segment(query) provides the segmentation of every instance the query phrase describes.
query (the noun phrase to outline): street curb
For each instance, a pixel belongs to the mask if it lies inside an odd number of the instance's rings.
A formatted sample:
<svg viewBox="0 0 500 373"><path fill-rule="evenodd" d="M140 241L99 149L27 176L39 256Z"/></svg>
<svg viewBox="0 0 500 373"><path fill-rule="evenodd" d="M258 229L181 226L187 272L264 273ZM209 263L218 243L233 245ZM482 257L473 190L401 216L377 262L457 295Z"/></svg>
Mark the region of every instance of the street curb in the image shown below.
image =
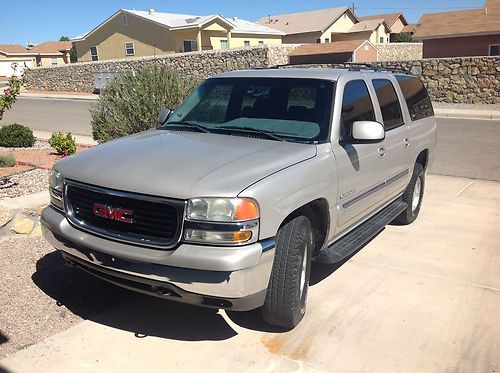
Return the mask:
<svg viewBox="0 0 500 373"><path fill-rule="evenodd" d="M44 99L49 98L51 99L70 100L95 101L97 101L99 97L97 94L94 98L94 96L64 95L57 94L31 93L24 92L19 95L20 98L37 98Z"/></svg>
<svg viewBox="0 0 500 373"><path fill-rule="evenodd" d="M500 111L495 111L487 110L489 111L471 110L458 110L438 109L434 109L435 115L436 118L463 119L489 120L500 120Z"/></svg>

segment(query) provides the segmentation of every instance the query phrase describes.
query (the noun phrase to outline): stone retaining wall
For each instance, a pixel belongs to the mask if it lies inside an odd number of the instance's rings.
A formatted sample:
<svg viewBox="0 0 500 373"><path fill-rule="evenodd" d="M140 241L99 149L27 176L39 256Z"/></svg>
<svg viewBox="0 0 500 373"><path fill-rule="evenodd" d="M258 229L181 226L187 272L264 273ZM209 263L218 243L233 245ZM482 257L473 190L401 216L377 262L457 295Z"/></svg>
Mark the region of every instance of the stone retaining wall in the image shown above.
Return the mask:
<svg viewBox="0 0 500 373"><path fill-rule="evenodd" d="M413 60L417 60L422 59L423 53L423 43L387 43L383 44L374 44L379 52L379 56L378 54L379 61L392 61Z"/></svg>
<svg viewBox="0 0 500 373"><path fill-rule="evenodd" d="M421 78L427 87L432 100L435 101L453 103L478 103L491 104L500 103L500 57L464 57L460 58L425 59L413 61L399 61L377 62L376 65L383 67L396 68L409 70Z"/></svg>
<svg viewBox="0 0 500 373"><path fill-rule="evenodd" d="M94 74L98 72L112 72L124 70L139 69L151 66L167 66L190 76L202 79L211 75L227 71L256 67L266 67L288 63L288 56L289 50L295 48L295 45L270 46L263 45L251 48L241 48L226 50L218 50L198 52L180 53L151 57L142 57L125 59L78 63L61 66L29 69L24 72L24 87L29 90L93 92L95 87Z"/></svg>
<svg viewBox="0 0 500 373"><path fill-rule="evenodd" d="M90 92L94 91L94 72L115 71L141 68L155 65L171 67L187 75L202 78L225 71L257 67L266 67L288 63L288 53L297 45L283 45L281 46L261 46L250 48L184 53L151 57L80 63L56 67L36 68L25 71L25 88L32 90L67 91ZM500 103L500 57L464 57L464 58L418 59L407 61L383 61L375 62L378 66L410 70L424 81L433 101L456 103L483 103L487 104ZM388 47L397 50L401 47ZM400 44L417 44L415 43L396 43Z"/></svg>

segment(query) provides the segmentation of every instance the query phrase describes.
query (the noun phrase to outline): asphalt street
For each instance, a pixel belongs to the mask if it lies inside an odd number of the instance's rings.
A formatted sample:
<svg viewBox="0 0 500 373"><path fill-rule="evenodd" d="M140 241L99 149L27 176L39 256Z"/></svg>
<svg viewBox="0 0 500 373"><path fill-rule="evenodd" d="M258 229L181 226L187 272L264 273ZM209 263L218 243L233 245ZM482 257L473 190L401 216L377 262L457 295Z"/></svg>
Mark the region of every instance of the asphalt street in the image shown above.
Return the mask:
<svg viewBox="0 0 500 373"><path fill-rule="evenodd" d="M438 138L435 162L429 172L437 174L500 181L500 121L463 119L438 118ZM7 124L16 122L26 125L36 131L59 131L70 132L77 135L91 135L90 117L89 108L95 101L69 99L53 99L20 97L12 109L6 112L2 124Z"/></svg>
<svg viewBox="0 0 500 373"><path fill-rule="evenodd" d="M89 110L90 106L96 101L69 99L55 99L19 97L11 109L6 111L2 121L2 125L14 123L19 123L27 126L35 131L49 131L53 132L57 131L68 132L79 135L91 135L91 128L90 124L91 116Z"/></svg>

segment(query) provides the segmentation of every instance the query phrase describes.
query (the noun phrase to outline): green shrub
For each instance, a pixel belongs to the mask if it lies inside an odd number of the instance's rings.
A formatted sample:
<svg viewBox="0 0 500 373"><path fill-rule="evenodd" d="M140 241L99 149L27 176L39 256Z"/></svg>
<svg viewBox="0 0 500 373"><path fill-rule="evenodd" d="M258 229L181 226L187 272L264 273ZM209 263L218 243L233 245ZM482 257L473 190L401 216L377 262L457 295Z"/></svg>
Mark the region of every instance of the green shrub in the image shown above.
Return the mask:
<svg viewBox="0 0 500 373"><path fill-rule="evenodd" d="M55 149L57 154L68 155L74 154L76 151L76 143L75 139L70 133L56 132L51 135L51 136L48 142Z"/></svg>
<svg viewBox="0 0 500 373"><path fill-rule="evenodd" d="M0 168L11 167L15 166L16 164L16 160L13 154L0 154Z"/></svg>
<svg viewBox="0 0 500 373"><path fill-rule="evenodd" d="M160 110L166 107L174 110L183 100L198 84L196 80L182 76L173 70L157 67L153 67L131 73L124 73L107 83L106 87L102 92L96 105L91 108L92 119L91 119L93 138L101 142L143 131L157 127L157 118Z"/></svg>
<svg viewBox="0 0 500 373"><path fill-rule="evenodd" d="M8 125L0 128L0 147L29 147L33 146L35 142L35 138L32 131L27 127L16 123L14 124Z"/></svg>

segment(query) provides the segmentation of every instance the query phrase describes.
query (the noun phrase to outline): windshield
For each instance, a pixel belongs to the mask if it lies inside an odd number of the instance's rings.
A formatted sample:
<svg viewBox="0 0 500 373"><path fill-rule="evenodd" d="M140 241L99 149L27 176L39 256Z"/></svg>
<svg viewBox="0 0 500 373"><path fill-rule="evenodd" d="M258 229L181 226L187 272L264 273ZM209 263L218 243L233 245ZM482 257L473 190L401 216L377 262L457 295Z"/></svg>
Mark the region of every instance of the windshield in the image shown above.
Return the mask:
<svg viewBox="0 0 500 373"><path fill-rule="evenodd" d="M200 125L208 129L213 133L229 134L233 133L250 132L254 134L263 134L267 132L275 136L267 137L273 139L312 141L325 141L328 137L333 88L333 82L324 80L312 79L270 78L213 78L207 80L194 91L169 118L164 128L184 123Z"/></svg>

